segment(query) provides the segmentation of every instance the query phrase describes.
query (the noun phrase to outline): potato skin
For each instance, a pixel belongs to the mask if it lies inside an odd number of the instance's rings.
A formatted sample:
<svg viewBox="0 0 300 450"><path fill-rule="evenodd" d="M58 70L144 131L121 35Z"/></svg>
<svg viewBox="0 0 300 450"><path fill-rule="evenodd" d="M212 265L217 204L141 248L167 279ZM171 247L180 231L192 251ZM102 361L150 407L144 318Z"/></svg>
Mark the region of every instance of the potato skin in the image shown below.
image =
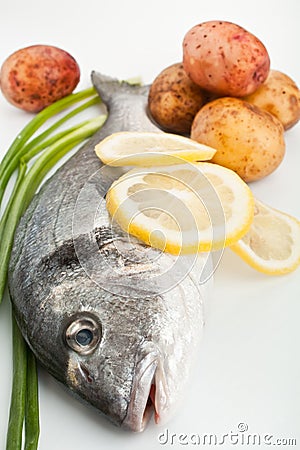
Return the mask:
<svg viewBox="0 0 300 450"><path fill-rule="evenodd" d="M262 42L252 34L240 26L230 22L222 21L211 21L201 23L190 29L185 36L183 42L183 62L184 68L191 79L202 88L220 95L227 96L241 97L252 93L264 82L267 77L270 66L270 61L268 53Z"/></svg>
<svg viewBox="0 0 300 450"><path fill-rule="evenodd" d="M150 112L153 118L158 124L164 130L182 134L189 134L192 122L195 116L205 101L205 93L200 87L193 83L184 71L182 63L175 63L162 71L155 79L150 88L148 102Z"/></svg>
<svg viewBox="0 0 300 450"><path fill-rule="evenodd" d="M300 91L295 82L287 75L279 71L271 70L265 82L251 95L244 97L244 100L247 101L272 114L280 120L286 130L295 125L300 119Z"/></svg>
<svg viewBox="0 0 300 450"><path fill-rule="evenodd" d="M1 68L0 78L1 82L1 89L3 94L10 103L17 107L30 112L38 112L55 101L69 94L74 90L80 79L80 72L78 64L70 54L63 50L56 47L44 45L35 45L18 50L10 55L4 62Z"/></svg>
<svg viewBox="0 0 300 450"><path fill-rule="evenodd" d="M234 170L244 181L249 182L261 179L274 171L283 159L285 153L284 128L280 121L272 115L249 103L233 97L223 97L206 104L198 113L193 122L191 133L191 138L201 143L214 147L218 150L211 161Z"/></svg>

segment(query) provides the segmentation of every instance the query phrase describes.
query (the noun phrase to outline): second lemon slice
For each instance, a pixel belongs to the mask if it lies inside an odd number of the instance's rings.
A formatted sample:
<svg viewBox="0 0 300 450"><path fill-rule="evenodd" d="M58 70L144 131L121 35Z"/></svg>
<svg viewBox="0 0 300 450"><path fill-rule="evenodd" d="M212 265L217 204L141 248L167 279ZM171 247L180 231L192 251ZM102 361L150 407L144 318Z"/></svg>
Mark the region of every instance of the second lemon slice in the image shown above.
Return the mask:
<svg viewBox="0 0 300 450"><path fill-rule="evenodd" d="M185 254L221 248L232 244L238 240L247 232L253 219L254 209L254 203L253 196L249 188L236 173L223 167L209 163L188 163L180 165L133 169L114 182L107 194L106 201L108 210L112 218L127 232L135 236L153 247L175 254Z"/></svg>
<svg viewBox="0 0 300 450"><path fill-rule="evenodd" d="M255 199L254 219L248 232L244 235L242 239L233 245L232 249L248 263L252 267L266 274L277 275L288 273L296 269L300 264L300 222L296 218L275 209Z"/></svg>
<svg viewBox="0 0 300 450"><path fill-rule="evenodd" d="M94 147L97 155L103 163L113 166L122 166L126 165L143 166L180 164L184 161L206 161L211 159L217 151L208 146L196 142L189 138L174 134L159 132L118 132L107 137Z"/></svg>

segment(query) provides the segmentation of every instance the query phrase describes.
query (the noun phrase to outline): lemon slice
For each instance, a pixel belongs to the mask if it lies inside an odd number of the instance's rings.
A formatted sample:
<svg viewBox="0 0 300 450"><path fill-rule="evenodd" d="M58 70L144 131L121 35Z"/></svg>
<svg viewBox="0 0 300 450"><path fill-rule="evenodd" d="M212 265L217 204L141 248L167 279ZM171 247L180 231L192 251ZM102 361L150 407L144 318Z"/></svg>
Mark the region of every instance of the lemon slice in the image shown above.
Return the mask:
<svg viewBox="0 0 300 450"><path fill-rule="evenodd" d="M122 166L126 165L141 166L180 164L184 161L203 161L210 160L217 151L210 147L192 140L192 139L174 134L158 132L118 132L107 137L94 147L97 155L103 163L113 166Z"/></svg>
<svg viewBox="0 0 300 450"><path fill-rule="evenodd" d="M254 203L253 196L249 188L236 173L224 167L209 163L186 163L181 165L132 169L113 183L106 197L107 208L112 218L120 225L122 229L140 239L148 245L173 254L186 254L215 249L219 249L232 244L241 238L248 230L253 219L254 209Z"/></svg>
<svg viewBox="0 0 300 450"><path fill-rule="evenodd" d="M247 234L239 241L232 246L232 249L244 260L251 266L259 271L268 274L282 274L290 272L300 265L300 222L295 218L270 207L255 199L254 217L253 222Z"/></svg>

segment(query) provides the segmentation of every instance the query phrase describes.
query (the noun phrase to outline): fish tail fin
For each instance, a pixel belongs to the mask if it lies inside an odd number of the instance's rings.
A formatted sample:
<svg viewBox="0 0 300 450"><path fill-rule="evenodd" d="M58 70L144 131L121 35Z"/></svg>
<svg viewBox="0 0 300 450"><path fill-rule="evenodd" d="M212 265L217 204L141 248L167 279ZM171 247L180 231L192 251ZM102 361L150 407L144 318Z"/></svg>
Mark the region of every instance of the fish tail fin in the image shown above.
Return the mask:
<svg viewBox="0 0 300 450"><path fill-rule="evenodd" d="M91 76L92 82L98 93L105 104L108 104L113 97L117 94L125 93L131 93L135 90L140 94L147 93L150 86L142 86L136 82L136 84L118 80L118 79L107 76L95 71L92 71Z"/></svg>

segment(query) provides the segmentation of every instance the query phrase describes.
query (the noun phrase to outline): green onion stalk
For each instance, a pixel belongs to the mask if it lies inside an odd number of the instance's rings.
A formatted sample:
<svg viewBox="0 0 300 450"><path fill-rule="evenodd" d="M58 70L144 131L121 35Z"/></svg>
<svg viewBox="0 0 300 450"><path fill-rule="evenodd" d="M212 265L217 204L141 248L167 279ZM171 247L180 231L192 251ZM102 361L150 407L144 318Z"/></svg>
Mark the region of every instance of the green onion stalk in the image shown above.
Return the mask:
<svg viewBox="0 0 300 450"><path fill-rule="evenodd" d="M12 160L17 160L21 155L24 150L24 147L33 135L47 120L78 102L95 95L96 93L95 89L92 87L61 99L39 112L18 135L6 153L0 165L0 203L1 203L6 186L6 178L5 173ZM39 139L42 139L53 132L53 127L51 127L45 132L40 135ZM62 121L68 120L68 118L64 120Z"/></svg>

